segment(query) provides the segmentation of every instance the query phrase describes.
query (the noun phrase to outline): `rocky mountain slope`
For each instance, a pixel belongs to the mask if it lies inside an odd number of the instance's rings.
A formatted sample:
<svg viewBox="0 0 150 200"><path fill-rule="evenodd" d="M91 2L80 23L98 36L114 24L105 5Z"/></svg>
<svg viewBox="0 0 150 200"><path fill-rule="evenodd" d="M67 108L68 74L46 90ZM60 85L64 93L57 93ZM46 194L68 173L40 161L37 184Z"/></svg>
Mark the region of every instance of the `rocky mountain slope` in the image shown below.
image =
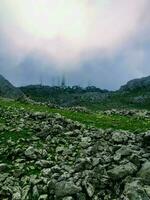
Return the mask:
<svg viewBox="0 0 150 200"><path fill-rule="evenodd" d="M1 75L0 76L0 95L1 97L10 98L16 99L19 98L24 97L24 96L23 92L19 89L15 87L7 80Z"/></svg>
<svg viewBox="0 0 150 200"><path fill-rule="evenodd" d="M150 136L150 132L141 133L139 134L126 131L114 131L110 129L105 130L93 128L88 128L84 125L74 121L65 118L58 114L49 114L37 112L29 112L22 108L21 109L1 107L0 110L0 174L0 199L25 200L29 200L33 199L38 200L115 200L150 200L150 150L149 146Z"/></svg>
<svg viewBox="0 0 150 200"><path fill-rule="evenodd" d="M144 78L131 80L117 91L111 92L112 91L102 90L101 89L94 87L82 88L77 86L75 87L69 87L63 88L59 87L39 86L34 85L32 86L21 87L20 89L28 96L32 99L36 100L37 101L49 101L56 104L63 106L84 106L92 109L99 110L103 109L105 110L113 108L139 108L150 109L150 76Z"/></svg>
<svg viewBox="0 0 150 200"><path fill-rule="evenodd" d="M137 90L141 90L146 89L150 91L150 76L146 77L145 77L137 79L132 80L128 82L123 86L121 86L120 91L128 91Z"/></svg>
<svg viewBox="0 0 150 200"><path fill-rule="evenodd" d="M121 104L126 106L127 107L142 108L150 109L150 76L142 78L132 80L128 82L128 83L123 86L121 86L120 90L116 92L113 96L118 103L120 102Z"/></svg>

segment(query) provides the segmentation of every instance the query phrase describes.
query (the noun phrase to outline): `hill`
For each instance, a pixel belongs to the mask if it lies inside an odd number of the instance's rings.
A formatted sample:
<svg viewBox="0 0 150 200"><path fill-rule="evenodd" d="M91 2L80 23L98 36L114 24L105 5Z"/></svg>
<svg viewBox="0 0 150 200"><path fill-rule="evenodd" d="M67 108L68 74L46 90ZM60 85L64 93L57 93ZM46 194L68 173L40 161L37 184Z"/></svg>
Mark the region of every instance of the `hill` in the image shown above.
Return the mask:
<svg viewBox="0 0 150 200"><path fill-rule="evenodd" d="M128 82L125 85L121 86L119 90L113 92L109 92L107 96L99 101L94 103L93 106L97 109L99 110L104 109L104 110L116 108L114 109L126 109L130 108L141 109L150 109L150 76L147 77L141 78L132 80Z"/></svg>
<svg viewBox="0 0 150 200"><path fill-rule="evenodd" d="M105 98L108 94L109 92L106 90L102 90L93 86L82 88L78 86L69 87L56 87L58 86L52 87L48 86L36 85L28 85L30 86L20 87L20 90L27 96L36 101L45 102L49 102L60 105L61 106L68 106L85 105L85 106L89 103L100 101L100 100Z"/></svg>
<svg viewBox="0 0 150 200"><path fill-rule="evenodd" d="M77 86L69 87L55 87L36 85L32 85L20 88L28 97L36 101L49 102L62 106L82 106L87 107L93 110L104 110L116 108L131 108L146 109L150 109L150 76L139 79L135 79L130 81L126 84L122 86L119 90L113 92L111 91L106 90L102 90L98 88L91 86L93 87L82 88Z"/></svg>
<svg viewBox="0 0 150 200"><path fill-rule="evenodd" d="M134 79L128 82L125 85L121 86L120 91L128 91L141 90L145 89L150 90L150 76L146 76L148 77L138 78L140 79Z"/></svg>
<svg viewBox="0 0 150 200"><path fill-rule="evenodd" d="M124 105L130 107L139 108L143 108L150 109L150 76L146 77L140 78L139 79L135 79L130 81L126 84L122 86L121 87L115 94L113 98L115 98L115 100L120 101L122 105Z"/></svg>
<svg viewBox="0 0 150 200"><path fill-rule="evenodd" d="M0 96L2 97L16 99L23 97L24 97L24 95L22 91L14 86L7 80L1 75L0 76Z"/></svg>

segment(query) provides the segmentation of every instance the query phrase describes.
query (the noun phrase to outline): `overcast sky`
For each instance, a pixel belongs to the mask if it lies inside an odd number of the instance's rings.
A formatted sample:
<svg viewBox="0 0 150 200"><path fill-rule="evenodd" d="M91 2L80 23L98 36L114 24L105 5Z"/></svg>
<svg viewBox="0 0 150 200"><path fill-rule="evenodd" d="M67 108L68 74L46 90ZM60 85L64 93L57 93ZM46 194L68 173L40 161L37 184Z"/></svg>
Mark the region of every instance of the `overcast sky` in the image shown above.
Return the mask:
<svg viewBox="0 0 150 200"><path fill-rule="evenodd" d="M32 84L38 84L42 80L43 84L52 84L52 82L58 82L59 77L65 74L68 84L79 84L85 87L88 83L102 88L111 89L117 89L128 80L139 77L150 75L150 0L54 0L0 0L0 73L10 80L14 84L18 86Z"/></svg>

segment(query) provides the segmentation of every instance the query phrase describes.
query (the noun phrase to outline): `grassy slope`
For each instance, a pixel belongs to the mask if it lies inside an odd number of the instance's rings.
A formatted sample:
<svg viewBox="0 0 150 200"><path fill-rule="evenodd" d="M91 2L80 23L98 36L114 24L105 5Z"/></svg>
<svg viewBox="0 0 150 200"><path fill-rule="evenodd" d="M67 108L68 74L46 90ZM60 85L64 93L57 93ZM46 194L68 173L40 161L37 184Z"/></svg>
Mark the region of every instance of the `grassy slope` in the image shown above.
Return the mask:
<svg viewBox="0 0 150 200"><path fill-rule="evenodd" d="M121 129L126 130L139 132L149 130L150 128L150 119L138 119L134 117L123 116L117 115L113 115L109 116L101 114L96 113L90 114L76 112L65 110L56 109L48 108L47 106L43 106L27 104L22 103L13 101L8 101L0 99L0 106L5 107L11 106L11 107L20 109L21 108L25 108L25 110L33 112L39 111L43 112L52 113L59 113L67 118L83 123L86 125L90 125L99 128L108 129L106 128L111 128L115 130L117 129Z"/></svg>
<svg viewBox="0 0 150 200"><path fill-rule="evenodd" d="M111 96L107 97L104 101L94 102L93 103L91 102L86 101L80 102L81 107L82 106L85 106L93 110L106 110L114 108L118 108L137 109L145 109L150 110L150 91L145 89L146 90L142 89L143 90L136 90L125 92L124 93L118 92L112 93ZM144 100L140 101L135 101L134 99L138 97L142 97L140 98Z"/></svg>
<svg viewBox="0 0 150 200"><path fill-rule="evenodd" d="M99 96L99 100L96 99L93 101L89 98L86 97L86 95L72 94L65 94L61 93L60 95L52 95L51 99L49 96L45 98L44 96L42 100L42 97L39 98L36 94L33 96L31 95L33 99L33 100L38 101L40 101L39 100L44 102L45 100L48 101L50 100L50 102L55 103L59 105L79 106L83 106L96 111L97 110L106 110L114 108L129 108L142 109L146 109L150 110L150 92L146 90L147 91L143 90L144 91L130 91L125 93L117 92L113 93L104 99L102 99L100 98L101 94L96 94ZM141 96L142 97L148 96L141 102L135 101L134 98L139 97ZM96 95L94 92L92 95ZM68 100L69 98L69 102Z"/></svg>

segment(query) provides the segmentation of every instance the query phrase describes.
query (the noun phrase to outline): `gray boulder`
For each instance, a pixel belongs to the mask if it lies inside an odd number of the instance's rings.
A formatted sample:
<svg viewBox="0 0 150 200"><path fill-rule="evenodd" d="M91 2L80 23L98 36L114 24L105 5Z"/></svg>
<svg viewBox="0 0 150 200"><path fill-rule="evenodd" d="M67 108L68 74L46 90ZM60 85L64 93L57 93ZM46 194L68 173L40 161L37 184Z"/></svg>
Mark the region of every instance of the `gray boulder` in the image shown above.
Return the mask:
<svg viewBox="0 0 150 200"><path fill-rule="evenodd" d="M55 193L56 197L63 197L75 195L75 194L80 192L81 190L81 188L77 186L72 182L71 181L69 182L61 181L63 182L60 182L56 184Z"/></svg>
<svg viewBox="0 0 150 200"><path fill-rule="evenodd" d="M128 133L124 131L125 132L122 131L118 131L120 132L113 132L112 136L112 140L116 143L123 143L127 142L128 138Z"/></svg>
<svg viewBox="0 0 150 200"><path fill-rule="evenodd" d="M132 181L134 182L128 183L126 184L125 187L124 193L125 197L126 197L130 200L150 200L150 199L144 189L141 185L139 181L137 180Z"/></svg>
<svg viewBox="0 0 150 200"><path fill-rule="evenodd" d="M108 175L114 180L118 180L124 178L129 175L133 175L137 170L137 168L133 163L129 162L129 163L123 165L117 166L116 166L112 169L108 171Z"/></svg>
<svg viewBox="0 0 150 200"><path fill-rule="evenodd" d="M37 157L35 153L35 151L33 147L31 146L27 148L25 152L25 156L31 159L36 159Z"/></svg>
<svg viewBox="0 0 150 200"><path fill-rule="evenodd" d="M1 163L0 166L0 172L4 171L8 169L8 165L4 163Z"/></svg>
<svg viewBox="0 0 150 200"><path fill-rule="evenodd" d="M148 161L144 163L138 174L138 176L142 178L143 182L147 184L150 184L150 162Z"/></svg>

